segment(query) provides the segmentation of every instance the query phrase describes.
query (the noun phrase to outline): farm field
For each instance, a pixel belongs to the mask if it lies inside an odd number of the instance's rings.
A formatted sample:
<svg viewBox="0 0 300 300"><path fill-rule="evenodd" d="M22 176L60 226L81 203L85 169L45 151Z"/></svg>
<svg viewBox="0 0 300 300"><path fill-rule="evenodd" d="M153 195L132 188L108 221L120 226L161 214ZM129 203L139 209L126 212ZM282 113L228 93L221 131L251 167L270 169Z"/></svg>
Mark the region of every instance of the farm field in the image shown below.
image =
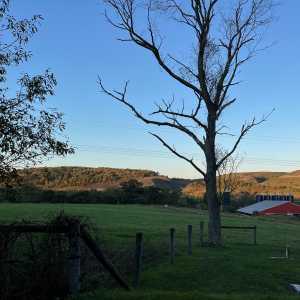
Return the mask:
<svg viewBox="0 0 300 300"><path fill-rule="evenodd" d="M109 290L100 289L77 297L78 300L115 299L167 299L186 299L190 300L199 299L233 300L246 299L295 299L299 297L289 290L288 283L300 283L300 220L294 218L276 217L251 217L232 214L223 214L223 225L251 226L257 224L257 246L253 245L253 236L252 231L240 231L224 230L224 248L213 248L199 247L199 224L201 220L207 224L206 212L183 208L128 205L89 205L63 204L59 205L51 204L10 204L2 203L0 207L0 222L8 223L23 219L39 221L45 219L61 210L68 214L88 217L97 226L100 239L105 245L106 249L121 249L125 247L135 249L135 232L144 232L145 262L140 287L136 290L126 292L116 288ZM176 229L176 246L177 254L174 265L169 264L168 249L169 230L172 226ZM187 256L187 241L186 228L188 224L193 225L193 256ZM287 243L291 249L290 259L270 259L271 256L280 256ZM132 275L127 275L127 281L132 282ZM126 270L118 269L122 273Z"/></svg>

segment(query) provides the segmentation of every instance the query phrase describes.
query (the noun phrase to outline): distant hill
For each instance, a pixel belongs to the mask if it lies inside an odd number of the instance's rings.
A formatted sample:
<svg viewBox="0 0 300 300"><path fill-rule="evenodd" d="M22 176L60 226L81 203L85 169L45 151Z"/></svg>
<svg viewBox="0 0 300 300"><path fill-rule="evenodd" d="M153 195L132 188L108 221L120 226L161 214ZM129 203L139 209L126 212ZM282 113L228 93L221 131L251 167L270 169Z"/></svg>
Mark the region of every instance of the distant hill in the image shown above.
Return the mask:
<svg viewBox="0 0 300 300"><path fill-rule="evenodd" d="M122 169L101 167L97 168L79 167L46 167L42 168L31 168L18 171L25 185L32 185L43 189L71 191L92 190L102 190L119 187L121 183L133 179L137 180L145 186L153 186L165 188L182 190L183 194L200 197L205 193L205 185L203 180L194 180L175 178L171 178L161 175L157 172L148 170ZM250 172L238 173L238 187L235 194L246 193L252 194L261 193L293 193L295 197L300 198L300 170L292 172Z"/></svg>
<svg viewBox="0 0 300 300"><path fill-rule="evenodd" d="M290 173L284 172L250 172L238 173L237 176L238 185L235 194L248 193L253 195L258 193L287 194L292 193L295 197L300 198L300 171L295 171ZM201 196L205 191L204 181L199 180L193 182L184 188L183 190L186 194L193 195Z"/></svg>
<svg viewBox="0 0 300 300"><path fill-rule="evenodd" d="M119 187L121 183L134 179L139 181L145 186L155 186L163 188L177 189L181 189L192 182L192 180L169 178L166 176L161 176L156 172L148 170L123 169L99 167L100 168L78 167L45 167L41 168L33 168L20 170L19 174L21 178L21 182L26 185L30 185L44 189L61 190L70 190L74 191L79 190L103 190L109 188L114 188Z"/></svg>

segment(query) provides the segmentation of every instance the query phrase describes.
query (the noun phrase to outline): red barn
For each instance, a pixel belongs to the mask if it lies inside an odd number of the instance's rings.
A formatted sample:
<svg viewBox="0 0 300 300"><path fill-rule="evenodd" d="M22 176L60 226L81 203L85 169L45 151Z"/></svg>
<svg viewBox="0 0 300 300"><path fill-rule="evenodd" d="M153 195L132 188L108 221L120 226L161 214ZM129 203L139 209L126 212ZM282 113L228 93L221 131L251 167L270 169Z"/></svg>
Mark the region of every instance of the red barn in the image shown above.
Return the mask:
<svg viewBox="0 0 300 300"><path fill-rule="evenodd" d="M270 215L274 214L285 215L300 215L300 205L297 205L291 202L289 202L267 209L260 213L262 215Z"/></svg>
<svg viewBox="0 0 300 300"><path fill-rule="evenodd" d="M249 206L240 209L237 211L244 214L253 215L300 215L300 205L297 205L289 201L275 201L268 200L264 201L258 202Z"/></svg>

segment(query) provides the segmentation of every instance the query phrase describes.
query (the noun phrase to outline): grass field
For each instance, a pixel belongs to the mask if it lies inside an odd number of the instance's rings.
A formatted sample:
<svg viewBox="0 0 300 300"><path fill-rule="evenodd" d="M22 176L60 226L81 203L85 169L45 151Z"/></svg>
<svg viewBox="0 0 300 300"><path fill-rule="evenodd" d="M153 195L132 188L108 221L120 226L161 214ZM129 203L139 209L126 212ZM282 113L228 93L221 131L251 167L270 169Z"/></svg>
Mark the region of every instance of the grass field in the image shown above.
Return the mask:
<svg viewBox="0 0 300 300"><path fill-rule="evenodd" d="M230 231L224 229L224 248L200 248L198 238L199 221L207 221L206 213L198 210L130 205L79 205L67 204L63 205L41 204L0 204L0 221L7 223L22 219L42 220L62 209L68 214L84 216L88 216L98 227L98 233L105 245L115 249L121 249L125 246L134 248L134 237L136 232L143 231L145 238L145 254L149 249L154 250L161 255L159 259L145 263L140 288L129 293L118 289L110 290L100 290L77 297L81 300L107 299L154 299L185 299L189 300L200 299L234 299L295 299L299 297L288 289L288 283L300 283L300 220L283 217L251 217L228 214L223 214L223 225L257 225L258 229L257 234L258 245L254 246L252 242L252 232ZM168 234L170 226L176 228L176 241L177 253L175 265L170 265L168 257ZM186 255L186 224L193 224L193 256ZM291 258L272 260L270 256L278 256L287 243L291 248ZM130 275L127 281L132 282Z"/></svg>

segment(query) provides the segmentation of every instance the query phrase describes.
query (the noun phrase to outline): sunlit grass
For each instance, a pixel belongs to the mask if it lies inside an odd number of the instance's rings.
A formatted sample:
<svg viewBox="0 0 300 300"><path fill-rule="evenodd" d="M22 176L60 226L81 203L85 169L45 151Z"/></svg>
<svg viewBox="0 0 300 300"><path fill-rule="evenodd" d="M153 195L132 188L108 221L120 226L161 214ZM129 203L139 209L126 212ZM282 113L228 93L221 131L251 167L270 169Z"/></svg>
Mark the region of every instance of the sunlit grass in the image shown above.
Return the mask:
<svg viewBox="0 0 300 300"><path fill-rule="evenodd" d="M258 245L254 247L252 231L240 231L224 230L224 248L200 248L199 243L199 223L203 220L207 226L207 216L205 212L189 209L168 208L149 206L127 205L83 205L67 204L63 205L47 204L0 204L0 221L5 222L11 222L20 219L27 219L42 220L58 211L63 209L66 213L88 217L97 225L99 235L106 246L116 249L120 249L125 246L134 249L135 237L135 232L143 232L145 239L145 252L155 249L161 256L159 260L151 262L147 261L144 266L140 289L131 292L100 290L95 293L84 295L79 299L91 300L97 299L197 299L294 299L294 295L288 288L289 283L300 282L300 220L283 217L252 217L227 214L222 215L223 224L244 226L257 225L257 237ZM176 240L177 254L174 265L169 264L168 251L168 244L169 230L173 226L176 230ZM193 224L193 255L188 257L187 252L186 225ZM280 256L287 243L291 249L291 259L272 260L270 256ZM131 283L132 277L126 278Z"/></svg>

